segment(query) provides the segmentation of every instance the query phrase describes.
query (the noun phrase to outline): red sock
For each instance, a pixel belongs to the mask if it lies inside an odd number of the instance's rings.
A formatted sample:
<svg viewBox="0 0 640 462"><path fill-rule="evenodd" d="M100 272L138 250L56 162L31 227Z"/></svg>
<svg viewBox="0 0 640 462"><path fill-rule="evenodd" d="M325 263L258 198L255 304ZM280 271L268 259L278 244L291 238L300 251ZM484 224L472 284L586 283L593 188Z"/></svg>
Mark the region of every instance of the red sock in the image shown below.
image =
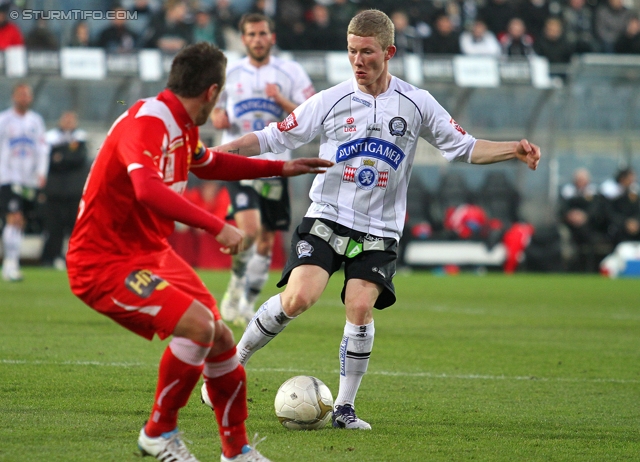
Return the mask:
<svg viewBox="0 0 640 462"><path fill-rule="evenodd" d="M245 423L248 416L246 396L246 376L244 368L239 363L236 356L236 347L206 362L205 375L205 381L210 399L213 404L220 435L224 457L233 457L241 453L242 447L248 444Z"/></svg>
<svg viewBox="0 0 640 462"><path fill-rule="evenodd" d="M150 417L145 427L145 433L152 438L176 429L179 409L185 406L202 373L203 365L196 366L185 363L176 357L168 346L160 362L158 381L154 404Z"/></svg>

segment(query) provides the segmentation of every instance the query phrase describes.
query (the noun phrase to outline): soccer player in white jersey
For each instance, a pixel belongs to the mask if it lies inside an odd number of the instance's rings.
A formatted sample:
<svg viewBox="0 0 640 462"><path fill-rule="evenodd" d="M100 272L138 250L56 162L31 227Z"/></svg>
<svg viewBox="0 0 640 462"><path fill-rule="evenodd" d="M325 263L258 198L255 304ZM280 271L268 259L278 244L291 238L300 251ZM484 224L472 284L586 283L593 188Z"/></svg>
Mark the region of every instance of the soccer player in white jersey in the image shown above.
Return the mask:
<svg viewBox="0 0 640 462"><path fill-rule="evenodd" d="M37 191L45 186L49 163L49 147L45 140L45 125L41 116L30 109L33 99L32 89L27 83L19 83L14 87L12 95L13 106L0 113L0 214L4 219L4 227L2 233L3 252L2 277L5 281L20 281L22 277L19 263L21 242L26 221L25 215L34 209Z"/></svg>
<svg viewBox="0 0 640 462"><path fill-rule="evenodd" d="M423 138L441 151L446 160L479 164L488 164L516 158L535 170L540 159L540 148L528 141L498 142L476 139L464 131L430 94L389 74L388 63L395 53L393 23L379 10L364 10L351 19L347 34L347 52L355 77L312 96L283 121L218 148L246 155L296 148L321 134L319 157L336 162L324 175L316 177L310 191L311 205L293 237L290 257L278 286L287 285L284 291L265 302L248 325L238 345L238 354L242 364L286 327L289 322L312 306L324 291L330 277L344 263L345 282L342 297L346 310L346 322L339 350L340 384L333 415L333 427L370 430L371 425L355 415L355 398L363 376L366 372L374 340L373 308L384 309L396 301L392 279L395 273L398 243L405 217L407 188L418 138Z"/></svg>
<svg viewBox="0 0 640 462"><path fill-rule="evenodd" d="M215 128L224 130L221 143L226 143L246 134L281 120L315 92L310 78L299 64L292 61L283 60L270 54L275 41L274 27L271 19L259 13L244 14L239 23L239 27L247 56L227 70L227 82L217 105L212 114L212 121ZM238 227L246 233L245 251L233 256L231 278L221 304L222 318L244 327L254 314L255 302L268 277L276 231L290 229L290 208L287 178L271 178L230 183L226 184L231 197L234 218ZM287 150L284 155L285 160L291 159L291 153ZM275 159L275 154L266 154L262 158Z"/></svg>

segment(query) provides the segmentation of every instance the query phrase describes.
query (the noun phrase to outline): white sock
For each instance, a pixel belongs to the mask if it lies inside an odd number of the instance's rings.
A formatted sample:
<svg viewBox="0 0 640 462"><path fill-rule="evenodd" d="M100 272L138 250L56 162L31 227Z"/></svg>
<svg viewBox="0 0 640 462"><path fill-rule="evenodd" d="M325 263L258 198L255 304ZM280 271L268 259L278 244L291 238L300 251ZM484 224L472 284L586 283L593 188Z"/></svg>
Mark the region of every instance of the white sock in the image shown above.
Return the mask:
<svg viewBox="0 0 640 462"><path fill-rule="evenodd" d="M238 279L242 279L245 275L247 269L247 265L253 253L253 247L252 247L232 256L232 267L231 265L232 274L236 276Z"/></svg>
<svg viewBox="0 0 640 462"><path fill-rule="evenodd" d="M268 278L271 261L271 255L265 256L258 254L256 251L251 257L246 268L246 287L245 296L248 303L252 305L256 300Z"/></svg>
<svg viewBox="0 0 640 462"><path fill-rule="evenodd" d="M335 405L354 404L357 392L363 377L367 370L374 339L375 330L373 321L365 325L356 325L352 324L347 321L345 325L343 338L341 343L339 352L340 368L340 383L338 395L335 400Z"/></svg>
<svg viewBox="0 0 640 462"><path fill-rule="evenodd" d="M23 234L21 228L13 225L5 225L2 235L4 258L10 261L19 262L20 252L20 248Z"/></svg>
<svg viewBox="0 0 640 462"><path fill-rule="evenodd" d="M285 328L292 319L284 313L281 302L280 293L272 297L263 304L258 310L250 322L237 345L238 356L241 364L244 366L255 352L263 347Z"/></svg>

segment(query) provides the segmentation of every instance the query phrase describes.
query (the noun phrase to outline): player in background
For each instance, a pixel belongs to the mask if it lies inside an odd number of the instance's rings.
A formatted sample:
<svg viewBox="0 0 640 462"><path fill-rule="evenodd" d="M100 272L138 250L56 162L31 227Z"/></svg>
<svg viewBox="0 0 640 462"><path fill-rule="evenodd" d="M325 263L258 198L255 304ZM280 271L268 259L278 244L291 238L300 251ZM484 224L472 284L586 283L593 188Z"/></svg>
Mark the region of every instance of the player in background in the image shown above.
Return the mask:
<svg viewBox="0 0 640 462"><path fill-rule="evenodd" d="M198 461L185 446L177 429L178 412L187 402L202 374L213 403L222 447L221 461L268 461L248 441L245 426L247 415L245 371L238 361L232 332L220 318L215 301L193 269L173 251L167 241L176 221L210 232L228 254L242 250L244 233L183 198L189 170L202 179L238 180L249 177L287 176L320 172L332 163L318 159L299 159L287 162L252 159L207 150L199 141L199 126L207 121L225 81L226 56L216 47L205 42L185 47L173 59L166 89L155 97L138 101L114 122L95 160L85 186L67 256L68 273L72 292L89 306L149 341L156 335L162 339L173 336L160 361L156 393L149 419L140 431L138 445L143 455L151 455L162 461Z"/></svg>
<svg viewBox="0 0 640 462"><path fill-rule="evenodd" d="M371 425L355 416L355 399L371 355L375 332L372 308L383 309L397 301L392 280L396 269L398 242L404 225L408 185L418 138L422 138L440 150L447 161L486 164L517 159L536 170L540 157L540 148L528 141L494 142L474 138L463 129L430 94L391 75L387 65L395 53L393 23L382 11L364 10L351 19L347 34L347 52L355 77L312 96L283 121L217 148L249 156L265 152L277 152L298 147L321 135L319 157L336 163L323 175L315 178L310 191L312 203L292 239L291 253L278 286L286 285L285 291L272 297L263 304L247 327L238 345L239 361L244 364L292 321L316 302L324 291L331 275L345 265L342 297L346 310L346 322L339 350L340 383L333 415L333 427L352 429L370 429Z"/></svg>
<svg viewBox="0 0 640 462"><path fill-rule="evenodd" d="M13 89L12 96L13 106L0 113L0 214L4 221L4 228L2 232L2 242L4 255L2 266L2 278L6 281L22 281L22 274L20 270L20 250L27 214L34 210L37 191L45 187L49 164L49 147L45 140L45 125L41 116L30 109L33 99L32 87L25 83L18 83Z"/></svg>
<svg viewBox="0 0 640 462"><path fill-rule="evenodd" d="M215 128L224 130L221 143L227 143L243 135L263 128L271 123L280 121L314 93L312 82L300 65L271 55L271 50L275 43L274 25L271 19L259 13L251 13L241 16L239 28L247 56L227 69L227 82L217 105L212 114L212 121ZM235 222L246 235L245 250L233 256L231 278L221 304L221 314L223 319L244 327L253 316L255 302L268 277L276 231L290 229L290 204L287 178L271 178L228 183L227 188L230 194ZM283 155L265 154L262 158L291 160L291 152L287 149Z"/></svg>

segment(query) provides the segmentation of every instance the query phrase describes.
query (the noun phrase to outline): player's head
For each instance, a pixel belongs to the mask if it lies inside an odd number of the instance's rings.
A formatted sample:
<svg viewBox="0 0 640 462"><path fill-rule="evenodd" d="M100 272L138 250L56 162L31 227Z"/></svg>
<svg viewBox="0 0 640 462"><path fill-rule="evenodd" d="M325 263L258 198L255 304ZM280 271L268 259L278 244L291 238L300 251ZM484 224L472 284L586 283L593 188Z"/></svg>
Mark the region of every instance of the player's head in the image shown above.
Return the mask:
<svg viewBox="0 0 640 462"><path fill-rule="evenodd" d="M28 83L20 82L14 86L12 93L12 97L14 109L20 113L25 113L30 107L33 101L33 95L31 86Z"/></svg>
<svg viewBox="0 0 640 462"><path fill-rule="evenodd" d="M388 70L388 62L394 55L396 51L394 44L394 25L386 14L379 10L372 9L359 12L350 22L347 33L347 49L350 62L358 85L367 87L387 78Z"/></svg>
<svg viewBox="0 0 640 462"><path fill-rule="evenodd" d="M268 59L272 47L275 43L274 23L269 17L259 13L247 13L241 17L238 27L241 33L242 41L246 49L247 54L253 61L262 62Z"/></svg>
<svg viewBox="0 0 640 462"><path fill-rule="evenodd" d="M180 97L187 98L203 98L202 112L194 121L198 126L206 122L211 111L225 82L225 76L227 60L222 51L214 45L206 42L200 42L185 47L174 57L167 83L167 88Z"/></svg>

